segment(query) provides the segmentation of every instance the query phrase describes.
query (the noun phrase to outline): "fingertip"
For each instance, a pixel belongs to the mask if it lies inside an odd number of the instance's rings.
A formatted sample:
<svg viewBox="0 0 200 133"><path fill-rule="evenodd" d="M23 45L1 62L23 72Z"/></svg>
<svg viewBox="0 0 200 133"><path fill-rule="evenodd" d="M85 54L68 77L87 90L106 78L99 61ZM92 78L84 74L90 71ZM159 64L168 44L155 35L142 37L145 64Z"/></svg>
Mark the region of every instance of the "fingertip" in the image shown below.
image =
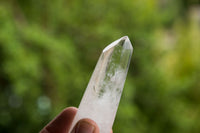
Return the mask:
<svg viewBox="0 0 200 133"><path fill-rule="evenodd" d="M99 128L97 124L93 120L86 118L79 120L75 126L72 131L72 133L84 133L82 132L87 133L99 133Z"/></svg>
<svg viewBox="0 0 200 133"><path fill-rule="evenodd" d="M72 115L73 117L75 115L78 109L75 107L67 107L69 108L65 108L60 114L64 116Z"/></svg>
<svg viewBox="0 0 200 133"><path fill-rule="evenodd" d="M77 109L78 108L73 107L70 107L66 108L53 120L48 124L44 128L40 133L65 133L69 131L70 127L75 115L76 115Z"/></svg>

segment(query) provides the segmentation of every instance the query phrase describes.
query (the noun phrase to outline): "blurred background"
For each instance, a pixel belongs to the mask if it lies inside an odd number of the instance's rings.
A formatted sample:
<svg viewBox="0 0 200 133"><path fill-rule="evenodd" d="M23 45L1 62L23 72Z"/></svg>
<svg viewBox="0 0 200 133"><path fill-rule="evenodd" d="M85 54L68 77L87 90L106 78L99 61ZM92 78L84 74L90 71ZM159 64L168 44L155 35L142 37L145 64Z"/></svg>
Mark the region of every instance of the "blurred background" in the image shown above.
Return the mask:
<svg viewBox="0 0 200 133"><path fill-rule="evenodd" d="M78 106L85 89L101 52L105 46L124 35L128 35L133 44L134 50L130 67L124 90L115 122L113 127L114 133L200 133L200 28L200 0L107 0L53 0L49 1L35 0L0 0L0 132L5 133L9 133L13 132L20 133L32 133L39 132L42 128L47 123L66 107L71 106Z"/></svg>

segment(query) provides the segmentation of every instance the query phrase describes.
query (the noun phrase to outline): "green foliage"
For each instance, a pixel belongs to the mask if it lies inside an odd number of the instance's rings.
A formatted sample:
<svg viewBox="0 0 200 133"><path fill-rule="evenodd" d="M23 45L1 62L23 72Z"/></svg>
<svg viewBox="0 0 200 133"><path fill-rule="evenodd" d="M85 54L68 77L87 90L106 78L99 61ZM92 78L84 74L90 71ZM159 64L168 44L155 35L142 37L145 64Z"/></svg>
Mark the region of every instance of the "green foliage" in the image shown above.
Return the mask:
<svg viewBox="0 0 200 133"><path fill-rule="evenodd" d="M114 133L127 133L131 132L144 133L163 133L167 132L174 133L200 133L200 84L199 80L200 76L200 28L199 7L193 7L194 4L187 1L161 0L126 0L122 1L116 0L108 0L110 1L98 0L94 1L90 0L72 0L74 1L60 0L45 1L37 0L2 0L0 3L0 111L0 132L6 133L13 132L19 133L24 132L37 132L63 109L69 106L78 106L82 96L101 51L108 44L124 35L128 35L133 44L134 50L133 56L124 90L115 122L113 127Z"/></svg>

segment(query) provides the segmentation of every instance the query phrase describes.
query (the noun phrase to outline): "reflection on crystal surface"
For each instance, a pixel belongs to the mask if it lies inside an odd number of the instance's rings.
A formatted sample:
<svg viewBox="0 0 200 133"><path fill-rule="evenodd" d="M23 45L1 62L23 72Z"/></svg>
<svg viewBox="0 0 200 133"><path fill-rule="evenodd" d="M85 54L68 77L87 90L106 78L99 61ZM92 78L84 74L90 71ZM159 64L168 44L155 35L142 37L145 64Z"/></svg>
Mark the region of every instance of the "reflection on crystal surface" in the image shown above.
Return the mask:
<svg viewBox="0 0 200 133"><path fill-rule="evenodd" d="M115 41L106 47L103 51L99 59L92 76L87 87L83 97L79 106L79 108L74 120L72 126L73 127L77 121L83 118L89 118L95 121L98 125L100 129L100 133L109 133L112 127L118 106L123 88L127 73L133 49L130 41L128 37L126 36L125 36Z"/></svg>

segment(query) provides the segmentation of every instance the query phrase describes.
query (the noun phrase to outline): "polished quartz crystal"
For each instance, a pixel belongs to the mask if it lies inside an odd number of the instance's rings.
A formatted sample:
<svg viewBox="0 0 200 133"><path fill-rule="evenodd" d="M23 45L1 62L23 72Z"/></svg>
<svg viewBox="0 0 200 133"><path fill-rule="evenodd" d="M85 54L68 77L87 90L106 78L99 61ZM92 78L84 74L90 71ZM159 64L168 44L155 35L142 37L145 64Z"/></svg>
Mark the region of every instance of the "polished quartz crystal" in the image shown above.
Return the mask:
<svg viewBox="0 0 200 133"><path fill-rule="evenodd" d="M133 49L130 41L128 37L126 36L125 36L115 41L109 45L103 50L101 55L98 61L94 71L88 85L86 89L83 97L79 106L78 111L76 115L72 124L71 128L73 128L76 123L81 119L85 118L89 118L96 122L100 129L100 133L110 133L115 117L120 99L123 90L124 84L129 66L132 53Z"/></svg>

